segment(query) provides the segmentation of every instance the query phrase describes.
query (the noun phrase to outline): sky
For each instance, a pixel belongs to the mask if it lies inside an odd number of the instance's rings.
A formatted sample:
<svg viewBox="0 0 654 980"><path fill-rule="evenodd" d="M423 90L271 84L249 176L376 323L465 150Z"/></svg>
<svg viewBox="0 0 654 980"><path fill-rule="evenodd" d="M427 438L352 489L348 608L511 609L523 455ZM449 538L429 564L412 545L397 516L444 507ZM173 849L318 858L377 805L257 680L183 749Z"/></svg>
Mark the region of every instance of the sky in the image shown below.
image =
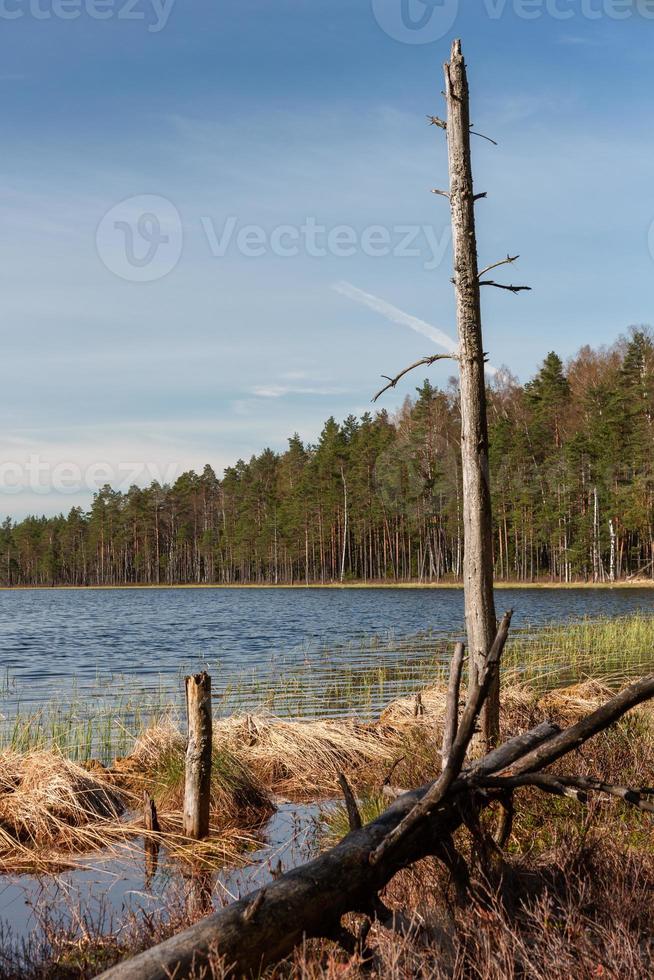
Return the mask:
<svg viewBox="0 0 654 980"><path fill-rule="evenodd" d="M281 451L294 431L314 442L326 417L365 413L383 375L456 345L448 205L430 189L447 187L446 138L426 117L444 114L442 68L454 37L461 37L469 67L474 127L498 142L473 139L476 188L489 194L477 207L480 261L484 266L510 253L521 258L500 280L532 285L532 293L483 292L483 329L490 362L527 381L550 349L568 358L583 344L610 344L633 324L653 323L654 225L654 127L652 123L654 0L245 0L0 0L0 322L2 333L0 404L0 512L16 517L88 507L95 487L170 482L182 471L210 463L217 471L268 446ZM383 406L394 411L423 378L415 375L384 396ZM454 365L443 360L424 373L445 385Z"/></svg>

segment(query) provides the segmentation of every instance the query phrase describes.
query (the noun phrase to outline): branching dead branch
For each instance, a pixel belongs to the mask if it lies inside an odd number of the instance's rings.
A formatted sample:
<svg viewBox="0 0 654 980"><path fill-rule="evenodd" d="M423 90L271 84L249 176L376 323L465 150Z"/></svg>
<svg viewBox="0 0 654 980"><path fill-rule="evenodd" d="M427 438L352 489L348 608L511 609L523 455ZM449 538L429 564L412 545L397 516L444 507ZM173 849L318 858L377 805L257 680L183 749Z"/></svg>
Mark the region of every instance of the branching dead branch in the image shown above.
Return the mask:
<svg viewBox="0 0 654 980"><path fill-rule="evenodd" d="M555 775L539 773L510 777L490 777L480 780L479 785L485 788L500 788L510 790L530 786L559 795L566 795L575 798L580 802L587 802L588 793L597 792L621 799L626 803L644 812L654 813L654 803L643 797L654 796L654 789L624 787L606 783L592 777Z"/></svg>
<svg viewBox="0 0 654 980"><path fill-rule="evenodd" d="M507 639L513 611L508 611L503 618L492 647L485 661L484 666L470 686L464 711L446 763L443 768L441 775L411 812L404 818L370 855L370 863L377 864L390 852L422 821L436 808L450 788L461 771L465 756L475 731L475 725L482 707L487 697Z"/></svg>
<svg viewBox="0 0 654 980"><path fill-rule="evenodd" d="M452 353L450 354L440 354L424 357L403 370L393 378L388 376L382 375L389 383L384 387L373 397L372 401L376 402L384 393L390 389L395 388L397 384L404 376L420 366L429 366L440 360L447 359L459 360L457 354Z"/></svg>

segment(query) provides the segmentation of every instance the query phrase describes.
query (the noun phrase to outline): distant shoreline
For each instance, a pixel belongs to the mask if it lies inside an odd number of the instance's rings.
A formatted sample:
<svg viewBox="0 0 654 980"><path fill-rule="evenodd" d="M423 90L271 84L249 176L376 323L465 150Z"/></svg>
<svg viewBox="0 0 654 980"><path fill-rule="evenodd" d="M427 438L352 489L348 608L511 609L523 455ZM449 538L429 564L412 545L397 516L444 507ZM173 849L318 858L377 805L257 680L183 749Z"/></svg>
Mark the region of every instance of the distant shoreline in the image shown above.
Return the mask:
<svg viewBox="0 0 654 980"><path fill-rule="evenodd" d="M182 590L294 590L301 591L327 589L332 590L404 590L409 589L463 591L463 583L430 583L409 582L397 583L374 583L358 582L336 583L321 583L302 584L199 584L195 583L177 584L159 584L89 585L85 586L65 585L48 586L44 585L32 585L0 586L0 592L44 591L48 592L63 591L87 592L92 591L159 591ZM538 582L531 583L502 581L495 583L495 590L577 590L654 589L654 581L650 579L643 580L597 583L584 582L564 583Z"/></svg>

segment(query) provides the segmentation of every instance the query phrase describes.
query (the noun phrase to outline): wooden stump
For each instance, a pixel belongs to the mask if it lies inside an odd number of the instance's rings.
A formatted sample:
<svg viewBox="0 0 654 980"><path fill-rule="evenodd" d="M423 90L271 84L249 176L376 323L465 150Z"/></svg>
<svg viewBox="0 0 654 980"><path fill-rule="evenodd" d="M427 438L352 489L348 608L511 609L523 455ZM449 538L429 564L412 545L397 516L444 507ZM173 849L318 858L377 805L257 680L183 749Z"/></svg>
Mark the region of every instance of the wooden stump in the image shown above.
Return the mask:
<svg viewBox="0 0 654 980"><path fill-rule="evenodd" d="M184 834L188 837L197 840L205 839L209 832L212 744L211 677L205 672L185 677L186 698L188 725L188 743L185 766L185 785L183 823Z"/></svg>

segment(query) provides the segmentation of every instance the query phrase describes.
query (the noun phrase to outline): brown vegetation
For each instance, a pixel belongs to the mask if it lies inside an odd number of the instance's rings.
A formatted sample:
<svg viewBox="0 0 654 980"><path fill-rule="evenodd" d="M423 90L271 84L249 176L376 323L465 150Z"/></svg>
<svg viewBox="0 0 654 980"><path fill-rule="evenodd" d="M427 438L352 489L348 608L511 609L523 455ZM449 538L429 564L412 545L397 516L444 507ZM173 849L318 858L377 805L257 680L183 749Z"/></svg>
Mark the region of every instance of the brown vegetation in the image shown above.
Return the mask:
<svg viewBox="0 0 654 980"><path fill-rule="evenodd" d="M573 800L545 797L533 789L522 789L512 836L497 860L482 863L461 833L457 840L473 870L471 900L465 905L458 904L456 888L442 865L429 858L396 876L381 897L397 914L398 933L376 924L367 938L374 960L365 964L349 957L333 943L313 940L265 975L272 980L295 977L316 980L379 978L458 978L564 980L573 976L588 980L596 977L637 980L648 974L654 953L654 852L651 816L617 802L593 798L585 809ZM5 945L1 975L7 978L80 980L185 928L203 914L180 893L159 916L133 917L113 933L102 935L50 922L41 946L13 952ZM583 758L574 760L574 770L599 773L608 781L646 783L654 771L654 736L645 715L639 710L590 742ZM204 976L220 979L226 974L217 959ZM560 696L565 712L570 710L571 691ZM589 691L579 691L579 715ZM565 773L567 766L561 761L557 771Z"/></svg>

